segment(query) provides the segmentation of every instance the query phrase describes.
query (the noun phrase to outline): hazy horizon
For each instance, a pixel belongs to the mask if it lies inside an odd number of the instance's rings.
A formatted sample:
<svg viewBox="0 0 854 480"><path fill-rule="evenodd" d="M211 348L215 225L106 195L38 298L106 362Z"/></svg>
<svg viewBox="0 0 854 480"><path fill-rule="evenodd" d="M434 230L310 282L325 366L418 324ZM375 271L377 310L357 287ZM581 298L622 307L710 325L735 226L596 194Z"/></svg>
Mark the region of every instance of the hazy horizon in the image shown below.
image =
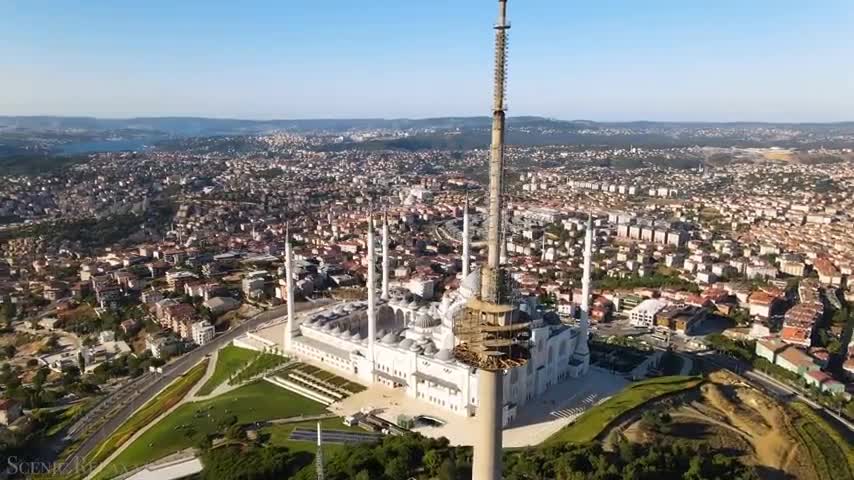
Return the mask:
<svg viewBox="0 0 854 480"><path fill-rule="evenodd" d="M0 107L0 115L85 116L101 118L190 117L269 120L274 119L412 118L488 116L492 73L492 28L497 9L493 0L417 2L372 1L359 3L336 0L235 3L190 1L175 4L158 0L137 5L95 0L81 4L30 2L7 7L0 21ZM611 0L592 4L550 0L530 1L510 0L509 115L600 121L830 123L853 120L854 92L849 83L854 71L847 59L854 57L854 39L848 31L854 3L842 0L826 0L817 5L790 0L722 1L710 5L661 0L642 5L626 0Z"/></svg>
<svg viewBox="0 0 854 480"><path fill-rule="evenodd" d="M17 115L0 112L0 117L35 118L89 118L116 121L141 119L197 119L227 121L270 122L340 120L378 120L387 121L404 120L413 121L449 118L492 118L487 114L421 116L401 117L379 116L337 116L315 117L271 117L267 118L257 117L244 117L205 115L155 115L117 116L108 116L77 114L29 114ZM732 120L691 120L669 119L652 120L644 118L638 118L622 120L581 118L562 118L533 114L508 115L507 119L520 118L541 118L561 122L587 122L608 124L609 123L648 123L697 124L714 123L725 124L729 123L736 124L839 124L854 123L854 113L851 120L834 120L830 121L814 120L792 121L772 121L760 119Z"/></svg>

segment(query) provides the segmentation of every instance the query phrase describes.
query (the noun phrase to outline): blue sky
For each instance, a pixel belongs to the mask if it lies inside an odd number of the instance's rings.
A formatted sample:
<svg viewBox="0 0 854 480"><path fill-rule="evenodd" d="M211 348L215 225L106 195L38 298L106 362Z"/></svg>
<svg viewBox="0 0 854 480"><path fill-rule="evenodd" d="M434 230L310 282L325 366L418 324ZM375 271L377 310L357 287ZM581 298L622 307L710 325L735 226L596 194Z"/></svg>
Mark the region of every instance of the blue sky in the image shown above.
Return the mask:
<svg viewBox="0 0 854 480"><path fill-rule="evenodd" d="M160 0L0 0L0 114L46 114L110 116L193 115L250 118L402 117L490 114L492 29L497 9L495 0L276 0L272 1ZM619 120L710 120L829 121L854 120L854 0L509 0L511 24L508 103L510 115L541 115L565 119Z"/></svg>

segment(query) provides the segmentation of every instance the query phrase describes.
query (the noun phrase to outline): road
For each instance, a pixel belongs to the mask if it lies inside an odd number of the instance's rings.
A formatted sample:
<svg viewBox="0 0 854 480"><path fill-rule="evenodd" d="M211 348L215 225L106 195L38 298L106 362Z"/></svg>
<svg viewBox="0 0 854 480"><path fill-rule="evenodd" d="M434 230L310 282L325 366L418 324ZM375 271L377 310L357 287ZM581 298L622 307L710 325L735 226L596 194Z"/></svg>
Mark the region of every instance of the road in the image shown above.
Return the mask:
<svg viewBox="0 0 854 480"><path fill-rule="evenodd" d="M212 353L230 342L235 338L264 323L286 315L286 304L261 313L247 320L240 325L218 336L209 343L183 355L163 367L163 373L152 377L149 381L142 384L135 384L136 389L131 399L122 407L115 411L114 415L100 426L85 439L77 450L66 460L63 473L73 470L77 465L83 465L84 460L93 449L122 425L139 408L177 378L184 374L207 355ZM317 307L319 305L305 302L295 305L295 309L299 312Z"/></svg>

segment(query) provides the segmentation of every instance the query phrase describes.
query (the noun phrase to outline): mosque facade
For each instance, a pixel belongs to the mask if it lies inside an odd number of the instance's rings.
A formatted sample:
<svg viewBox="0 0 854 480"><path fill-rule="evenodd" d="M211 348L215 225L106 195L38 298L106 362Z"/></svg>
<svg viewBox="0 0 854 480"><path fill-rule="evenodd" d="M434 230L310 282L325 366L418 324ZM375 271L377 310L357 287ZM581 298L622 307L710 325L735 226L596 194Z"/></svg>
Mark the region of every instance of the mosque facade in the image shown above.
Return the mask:
<svg viewBox="0 0 854 480"><path fill-rule="evenodd" d="M473 416L477 408L477 369L456 360L452 352L457 342L453 327L468 301L480 291L481 272L478 268L465 272L459 288L445 293L439 302L425 300L403 291L390 291L388 287L388 261L382 261L382 296L376 299L376 282L369 270L368 300L339 304L297 322L290 310L284 340L286 353L314 364L359 378L365 385L381 384L393 388L404 389L407 395L459 415ZM536 298L523 298L518 301L519 310L531 320L530 359L524 366L506 370L503 377L504 423L512 421L520 407L541 395L552 386L566 379L582 376L589 370L588 332L588 300L582 299L580 322L578 326L545 321L538 311ZM583 295L589 296L592 226L589 222L585 247ZM373 224L369 221L368 244L368 265L375 266ZM382 231L383 254L388 253L388 228L384 223ZM464 251L468 251L470 239L464 234ZM288 247L286 266L293 264ZM288 288L292 287L293 277L288 270ZM468 217L467 210L464 214L464 232Z"/></svg>

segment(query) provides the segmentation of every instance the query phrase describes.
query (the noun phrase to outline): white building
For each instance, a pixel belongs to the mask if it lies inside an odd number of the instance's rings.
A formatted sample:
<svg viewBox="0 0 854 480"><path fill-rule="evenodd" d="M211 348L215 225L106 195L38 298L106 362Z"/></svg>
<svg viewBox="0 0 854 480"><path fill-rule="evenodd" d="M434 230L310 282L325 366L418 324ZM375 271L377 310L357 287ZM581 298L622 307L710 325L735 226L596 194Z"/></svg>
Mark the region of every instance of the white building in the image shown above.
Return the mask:
<svg viewBox="0 0 854 480"><path fill-rule="evenodd" d="M640 303L629 312L630 321L631 325L638 327L652 327L654 323L655 317L663 308L670 304L670 302L664 299L647 299Z"/></svg>
<svg viewBox="0 0 854 480"><path fill-rule="evenodd" d="M215 327L206 320L202 320L193 324L191 328L192 339L197 345L201 346L210 342L215 337Z"/></svg>
<svg viewBox="0 0 854 480"><path fill-rule="evenodd" d="M368 276L369 301L338 304L297 323L289 320L285 330L284 344L286 352L299 358L361 379L366 385L381 384L405 390L407 396L427 402L459 415L474 416L478 405L477 369L455 359L454 349L459 343L453 331L454 322L463 314L465 306L481 290L481 270L476 268L463 279L459 290L446 292L439 302L423 300L405 293L392 292L388 301L376 302L376 282L370 269ZM535 314L531 319L530 358L524 366L504 371L504 423L515 418L516 411L529 401L540 396L551 386L565 379L584 375L589 367L585 322L580 328L559 324L547 324ZM522 300L519 312L536 312L536 299ZM375 265L373 249L369 249L369 265ZM389 275L389 269L383 268L383 276ZM372 231L368 237L372 245Z"/></svg>
<svg viewBox="0 0 854 480"><path fill-rule="evenodd" d="M360 377L367 384L378 383L394 388L404 388L409 395L461 415L474 416L477 404L477 371L454 358L453 351L456 341L452 330L453 322L480 287L480 269L475 269L465 280L458 291L447 293L440 302L409 302L402 296L393 296L388 303L380 305L377 310L377 332L371 360L368 336L367 302L345 304L310 318L299 327L299 335L292 339L292 353L301 358ZM587 367L571 358L579 340L579 330L563 325L547 325L536 319L532 326L531 338L532 342L531 358L524 367L513 369L505 377L505 422L515 417L516 408L541 395L548 388L564 379L581 375Z"/></svg>
<svg viewBox="0 0 854 480"><path fill-rule="evenodd" d="M431 278L414 277L407 282L407 287L411 293L425 299L429 299L434 296L436 280Z"/></svg>
<svg viewBox="0 0 854 480"><path fill-rule="evenodd" d="M101 344L115 341L115 332L111 330L104 330L106 331L101 331L98 336L99 342Z"/></svg>

